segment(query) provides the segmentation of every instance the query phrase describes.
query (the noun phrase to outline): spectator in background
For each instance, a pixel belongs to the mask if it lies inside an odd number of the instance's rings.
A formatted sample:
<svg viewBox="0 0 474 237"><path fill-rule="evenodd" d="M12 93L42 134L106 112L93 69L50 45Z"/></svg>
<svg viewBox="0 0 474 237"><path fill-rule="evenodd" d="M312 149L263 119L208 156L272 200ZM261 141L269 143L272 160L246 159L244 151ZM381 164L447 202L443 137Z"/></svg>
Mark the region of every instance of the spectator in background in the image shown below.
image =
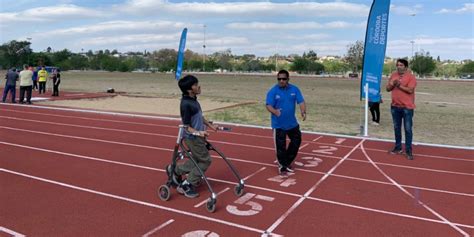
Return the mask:
<svg viewBox="0 0 474 237"><path fill-rule="evenodd" d="M402 136L401 132L402 122L405 130L405 153L408 160L412 160L414 159L412 151L412 141L413 133L412 129L413 125L413 120L415 105L415 90L417 83L415 76L408 70L408 61L404 59L398 59L396 63L397 71L392 73L387 84L386 89L387 91L391 92L392 101L391 106L391 112L393 120L395 137L395 147L389 152L392 154L402 154Z"/></svg>
<svg viewBox="0 0 474 237"><path fill-rule="evenodd" d="M16 90L16 82L17 82L19 77L15 67L12 67L7 73L5 76L6 82L3 94L2 101L5 104L7 97L9 91L11 94L11 102L13 103L17 103L15 102Z"/></svg>
<svg viewBox="0 0 474 237"><path fill-rule="evenodd" d="M43 65L40 71L38 71L39 93L39 94L47 92L46 91L46 84L48 76L48 72L46 71L44 66Z"/></svg>
<svg viewBox="0 0 474 237"><path fill-rule="evenodd" d="M369 99L369 106L372 118L372 124L376 126L378 126L380 123L380 103L383 103L382 97L380 95L380 101L376 102L370 101Z"/></svg>
<svg viewBox="0 0 474 237"><path fill-rule="evenodd" d="M33 81L31 80L33 75L33 73L29 68L29 67L26 63L23 67L23 70L19 73L20 87L20 96L19 101L21 104L25 104L24 100L25 90L27 94L26 100L28 104L31 104L31 98Z"/></svg>
<svg viewBox="0 0 474 237"><path fill-rule="evenodd" d="M33 72L32 79L33 85L32 89L34 90L38 90L38 71L35 67L31 67L31 71Z"/></svg>
<svg viewBox="0 0 474 237"><path fill-rule="evenodd" d="M60 69L56 69L53 75L53 92L52 96L59 96L59 85L61 81Z"/></svg>

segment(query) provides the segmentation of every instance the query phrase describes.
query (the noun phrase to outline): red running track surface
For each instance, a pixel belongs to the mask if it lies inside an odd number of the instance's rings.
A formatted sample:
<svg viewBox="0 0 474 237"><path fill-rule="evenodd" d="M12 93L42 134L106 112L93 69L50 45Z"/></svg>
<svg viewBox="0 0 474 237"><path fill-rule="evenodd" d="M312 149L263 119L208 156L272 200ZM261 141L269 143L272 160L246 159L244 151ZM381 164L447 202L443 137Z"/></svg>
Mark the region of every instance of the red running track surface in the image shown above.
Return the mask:
<svg viewBox="0 0 474 237"><path fill-rule="evenodd" d="M214 153L212 165L206 174L218 196L216 213L207 213L204 202L210 197L204 184L199 189L200 197L196 199L185 198L172 189L170 201L161 201L157 195L158 186L167 183L164 168L170 161L177 134L179 120L147 116L130 116L114 113L100 113L51 107L0 104L0 236L194 236L261 236L265 234L292 236L461 236L474 234L474 150L418 145L414 146L415 160L409 161L400 155L387 154L393 143L375 140L304 133L301 148L295 163L296 174L281 178L277 172L271 129L234 125L231 132L212 133L209 140L229 158L246 182L244 196L238 197L232 192L237 181L223 161Z"/></svg>

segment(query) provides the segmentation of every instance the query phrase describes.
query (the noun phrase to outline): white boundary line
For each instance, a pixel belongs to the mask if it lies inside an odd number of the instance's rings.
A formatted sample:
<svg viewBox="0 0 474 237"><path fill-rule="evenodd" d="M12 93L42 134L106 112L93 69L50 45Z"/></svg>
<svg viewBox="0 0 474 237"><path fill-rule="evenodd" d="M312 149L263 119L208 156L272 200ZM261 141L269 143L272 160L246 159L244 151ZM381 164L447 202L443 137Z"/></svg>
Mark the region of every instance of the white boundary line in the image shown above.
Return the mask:
<svg viewBox="0 0 474 237"><path fill-rule="evenodd" d="M135 168L139 168L161 172L165 172L165 170L161 169L137 165L126 163L107 160L96 158L67 153L59 152L38 148L3 142L0 142L0 144L14 146L46 152L49 152L57 154L61 154L65 156L70 156L78 158L91 160L119 165L127 166ZM410 218L424 220L433 222L442 223L441 221L410 215L387 211L380 210L344 203L324 199L309 197L306 198L310 199L330 203L338 205L350 207L376 212L383 213L391 215L400 216L405 216ZM303 197L303 195L262 187L251 185L246 184L246 188L247 187L270 192L299 198ZM212 178L209 178L209 180L234 185L234 182ZM356 178L351 177L332 174L332 176L344 178L360 180ZM458 226L470 228L474 228L474 226L463 224L456 223ZM363 181L374 182L389 185L394 185L391 183L386 183L378 181L362 180ZM404 186L414 188L423 189L423 188L411 186ZM322 172L310 171L317 174ZM430 191L439 192L438 190L428 190ZM258 172L264 169L266 167L262 167ZM465 195L467 194L458 193L461 195ZM251 175L245 178L250 178ZM473 197L474 195L467 195ZM2 170L0 167L0 171Z"/></svg>
<svg viewBox="0 0 474 237"><path fill-rule="evenodd" d="M469 236L469 234L462 230L462 229L455 225L443 216L431 208L423 202L420 200L416 198L393 179L389 176L375 164L365 150L362 141L361 148L361 149L367 159L371 162L372 166L378 170L382 175L404 193L424 207L424 208L443 221L443 223L447 224L453 228L464 236Z"/></svg>
<svg viewBox="0 0 474 237"><path fill-rule="evenodd" d="M0 168L0 172L1 171L15 175L20 176L47 183L54 184L59 186L81 191L115 199L131 203L137 204L167 211L197 218L213 222L215 222L229 226L246 230L259 233L264 233L264 231L262 230L243 225L214 218L197 214L191 212L183 211L155 204L137 200L125 197L103 192L77 186L64 183L35 176L30 175L6 169Z"/></svg>
<svg viewBox="0 0 474 237"><path fill-rule="evenodd" d="M170 220L151 230L142 236L143 237L148 237L150 236L154 233L168 225L172 223L173 221L174 223L174 219L170 219Z"/></svg>
<svg viewBox="0 0 474 237"><path fill-rule="evenodd" d="M313 186L298 200L278 219L268 228L267 227L266 233L272 233L289 215L318 187L326 178L330 176L332 172L334 172L337 167L344 161L362 144L364 140L363 140L357 144L353 149L330 170Z"/></svg>
<svg viewBox="0 0 474 237"><path fill-rule="evenodd" d="M160 116L144 115L128 113L120 112L111 112L94 110L78 109L69 108L53 107L34 105L20 105L21 106L41 109L58 110L63 111L80 112L97 114L101 114L121 116L141 118L156 119L168 120L173 121L180 121L180 118L173 118L164 116ZM389 139L371 138L364 138L357 136L329 133L318 132L306 131L302 131L303 133L320 135L331 136L343 137L348 138L370 140L377 141L381 141L392 142L394 141ZM461 149L474 150L474 147L438 144L413 142L413 145L420 145L436 147L448 148ZM258 128L262 129L271 130L270 127L255 125L248 125L235 123L223 122L218 122L219 124L236 126L239 127ZM1 104L8 106L19 106L19 105L5 104Z"/></svg>

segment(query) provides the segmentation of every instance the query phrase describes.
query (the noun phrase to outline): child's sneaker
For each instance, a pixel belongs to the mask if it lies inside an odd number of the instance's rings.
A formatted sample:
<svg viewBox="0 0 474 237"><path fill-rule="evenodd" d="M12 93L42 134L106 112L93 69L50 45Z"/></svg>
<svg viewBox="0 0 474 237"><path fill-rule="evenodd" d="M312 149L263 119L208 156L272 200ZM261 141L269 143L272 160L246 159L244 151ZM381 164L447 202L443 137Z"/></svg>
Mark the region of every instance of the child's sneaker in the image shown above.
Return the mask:
<svg viewBox="0 0 474 237"><path fill-rule="evenodd" d="M183 181L181 177L182 176L177 175L174 171L171 171L171 165L167 165L166 170L168 176L169 178L171 175L171 179L174 185L179 186Z"/></svg>
<svg viewBox="0 0 474 237"><path fill-rule="evenodd" d="M413 160L414 159L413 155L411 151L407 151L406 154L407 159L409 160Z"/></svg>
<svg viewBox="0 0 474 237"><path fill-rule="evenodd" d="M193 185L187 182L189 181L185 180L177 187L177 192L184 195L189 198L194 198L199 197L199 193L197 192L196 191Z"/></svg>

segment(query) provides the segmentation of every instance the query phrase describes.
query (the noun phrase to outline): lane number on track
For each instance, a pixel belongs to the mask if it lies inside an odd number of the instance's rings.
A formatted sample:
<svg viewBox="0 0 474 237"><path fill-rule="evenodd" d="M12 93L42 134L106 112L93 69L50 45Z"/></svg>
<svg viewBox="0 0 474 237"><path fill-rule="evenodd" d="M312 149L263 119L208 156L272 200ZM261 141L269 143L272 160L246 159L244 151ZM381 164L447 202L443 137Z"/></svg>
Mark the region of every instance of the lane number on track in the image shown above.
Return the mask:
<svg viewBox="0 0 474 237"><path fill-rule="evenodd" d="M195 230L197 231L193 231L183 234L182 237L218 237L221 236L216 233L206 230Z"/></svg>
<svg viewBox="0 0 474 237"><path fill-rule="evenodd" d="M302 167L306 167L307 168L311 167L315 167L319 165L319 164L323 162L323 160L319 158L310 156L307 156L300 158L299 161L295 161L295 165Z"/></svg>
<svg viewBox="0 0 474 237"><path fill-rule="evenodd" d="M320 149L316 149L311 152L323 154L331 155L335 154L333 152L338 150L338 148L337 147L329 146L319 146Z"/></svg>
<svg viewBox="0 0 474 237"><path fill-rule="evenodd" d="M183 235L180 236L184 237L219 237L219 235L213 232L206 230L196 230L187 233Z"/></svg>
<svg viewBox="0 0 474 237"><path fill-rule="evenodd" d="M336 138L336 140L335 144L341 144L347 139L343 138Z"/></svg>
<svg viewBox="0 0 474 237"><path fill-rule="evenodd" d="M284 187L288 187L296 184L296 179L292 178L290 178L288 177L294 175L294 173L287 173L289 174L285 177L283 177L279 175L272 177L266 180L270 181L280 183L280 186Z"/></svg>
<svg viewBox="0 0 474 237"><path fill-rule="evenodd" d="M243 207L240 209L235 205L227 205L226 209L229 213L240 216L250 216L258 214L263 210L263 206L259 203L255 201L251 201L251 199L272 202L275 198L262 195L257 195L253 193L247 193L241 197L235 201L233 203ZM246 207L245 209L243 208Z"/></svg>

